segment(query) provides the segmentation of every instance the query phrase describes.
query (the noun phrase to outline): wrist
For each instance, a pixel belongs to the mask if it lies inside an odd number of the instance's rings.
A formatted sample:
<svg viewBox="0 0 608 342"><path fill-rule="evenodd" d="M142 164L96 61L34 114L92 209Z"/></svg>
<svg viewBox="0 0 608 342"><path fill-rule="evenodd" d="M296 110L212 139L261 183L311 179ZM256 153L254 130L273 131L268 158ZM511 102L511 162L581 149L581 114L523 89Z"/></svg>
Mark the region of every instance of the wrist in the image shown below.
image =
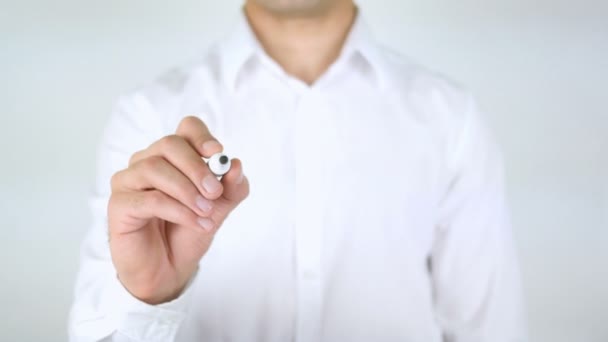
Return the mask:
<svg viewBox="0 0 608 342"><path fill-rule="evenodd" d="M123 281L123 277L117 275L118 279L126 290L134 297L140 301L150 305L158 305L172 301L179 297L179 296L183 291L186 285L186 282L180 282L176 279L168 285L166 281L161 284L156 284L156 282L150 281Z"/></svg>
<svg viewBox="0 0 608 342"><path fill-rule="evenodd" d="M106 288L102 302L105 307L106 317L115 331L119 332L129 340L138 341L160 342L175 341L176 334L181 324L186 317L191 302L192 292L189 287L194 278L188 283L181 294L176 299L163 303L157 303L151 304L144 302L133 296L122 283L115 275Z"/></svg>

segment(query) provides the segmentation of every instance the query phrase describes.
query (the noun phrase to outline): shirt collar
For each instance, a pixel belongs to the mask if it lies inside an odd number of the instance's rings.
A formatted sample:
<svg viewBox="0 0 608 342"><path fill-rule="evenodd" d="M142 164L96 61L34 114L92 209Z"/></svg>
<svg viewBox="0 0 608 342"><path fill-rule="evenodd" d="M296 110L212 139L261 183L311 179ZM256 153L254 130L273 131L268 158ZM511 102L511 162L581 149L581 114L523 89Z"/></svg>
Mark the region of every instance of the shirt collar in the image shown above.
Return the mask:
<svg viewBox="0 0 608 342"><path fill-rule="evenodd" d="M240 71L250 58L252 58L258 52L263 50L249 25L244 10L241 10L237 21L229 35L224 39L220 45L220 60L222 71L222 76L227 86L232 89L235 87L238 77Z"/></svg>
<svg viewBox="0 0 608 342"><path fill-rule="evenodd" d="M222 76L227 86L231 89L235 89L240 72L247 62L258 54L265 54L263 48L258 41L248 22L244 10L241 10L233 29L228 36L220 45L220 56L222 71ZM359 11L346 40L339 59L351 57L357 54L361 56L372 71L373 75L378 83L378 85L382 85L384 80L382 55L369 27Z"/></svg>
<svg viewBox="0 0 608 342"><path fill-rule="evenodd" d="M345 42L341 53L340 58L349 58L355 55L359 55L367 65L372 72L373 76L381 87L384 83L384 67L385 63L379 46L371 31L364 17L358 9L356 18Z"/></svg>

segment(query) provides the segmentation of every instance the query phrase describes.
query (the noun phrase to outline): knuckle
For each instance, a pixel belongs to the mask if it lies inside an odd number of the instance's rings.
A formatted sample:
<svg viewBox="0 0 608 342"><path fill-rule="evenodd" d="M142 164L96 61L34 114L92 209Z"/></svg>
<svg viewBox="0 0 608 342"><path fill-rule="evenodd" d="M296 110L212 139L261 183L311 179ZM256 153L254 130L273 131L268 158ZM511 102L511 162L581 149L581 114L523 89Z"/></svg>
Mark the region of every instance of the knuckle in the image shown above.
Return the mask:
<svg viewBox="0 0 608 342"><path fill-rule="evenodd" d="M139 161L141 154L144 152L142 151L138 151L133 154L132 154L130 158L129 157L128 165L131 165L134 164L138 159Z"/></svg>
<svg viewBox="0 0 608 342"><path fill-rule="evenodd" d="M159 147L161 151L169 151L176 147L177 145L181 143L182 139L182 138L176 135L169 135L160 139L158 142Z"/></svg>
<svg viewBox="0 0 608 342"><path fill-rule="evenodd" d="M152 190L154 191L150 191L146 194L145 205L149 206L152 208L156 208L163 204L165 198L163 194L161 192L157 190ZM140 202L135 205L139 206L145 204Z"/></svg>
<svg viewBox="0 0 608 342"><path fill-rule="evenodd" d="M202 122L203 126L204 124L198 117L194 116L185 116L181 121L179 125L179 128L183 129L184 128L195 125L200 125Z"/></svg>
<svg viewBox="0 0 608 342"><path fill-rule="evenodd" d="M113 174L110 179L110 186L112 191L114 191L118 188L121 183L122 175L124 171L120 171Z"/></svg>
<svg viewBox="0 0 608 342"><path fill-rule="evenodd" d="M153 156L145 159L140 162L139 165L142 169L149 171L155 171L164 168L165 164L165 160L161 157L157 156Z"/></svg>
<svg viewBox="0 0 608 342"><path fill-rule="evenodd" d="M135 193L129 195L125 197L123 202L121 205L125 207L126 210L130 212L138 211L140 208L144 206L147 201L143 194L141 193Z"/></svg>

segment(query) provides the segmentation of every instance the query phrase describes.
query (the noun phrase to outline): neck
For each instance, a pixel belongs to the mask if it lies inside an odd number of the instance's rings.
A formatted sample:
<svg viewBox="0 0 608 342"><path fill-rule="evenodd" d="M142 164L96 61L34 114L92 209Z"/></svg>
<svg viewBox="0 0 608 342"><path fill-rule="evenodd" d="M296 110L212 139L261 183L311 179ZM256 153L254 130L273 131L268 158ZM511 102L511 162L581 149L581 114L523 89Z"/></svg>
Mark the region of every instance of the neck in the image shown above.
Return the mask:
<svg viewBox="0 0 608 342"><path fill-rule="evenodd" d="M351 0L336 1L321 12L310 13L305 15L292 15L275 13L266 9L252 1L247 1L244 8L250 25L260 43L268 55L274 60L289 74L301 80L309 85L313 84L329 67L338 57L356 16L357 9Z"/></svg>

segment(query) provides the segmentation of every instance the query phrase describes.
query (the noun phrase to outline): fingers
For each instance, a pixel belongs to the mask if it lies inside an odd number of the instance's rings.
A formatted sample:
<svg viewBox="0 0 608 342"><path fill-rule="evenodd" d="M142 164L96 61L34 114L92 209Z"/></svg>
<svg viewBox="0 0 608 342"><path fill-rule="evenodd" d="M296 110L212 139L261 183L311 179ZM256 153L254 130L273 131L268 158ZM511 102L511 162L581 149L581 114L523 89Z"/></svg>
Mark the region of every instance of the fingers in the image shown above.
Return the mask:
<svg viewBox="0 0 608 342"><path fill-rule="evenodd" d="M235 158L231 160L231 167L228 173L223 176L221 181L224 187L223 198L231 202L235 202L235 205L239 203L247 197L249 193L249 185L247 179L244 175L242 163L239 159Z"/></svg>
<svg viewBox="0 0 608 342"><path fill-rule="evenodd" d="M193 116L189 116L182 119L175 134L182 137L202 156L208 158L215 154L223 151L223 146L212 136L204 122L198 118Z"/></svg>
<svg viewBox="0 0 608 342"><path fill-rule="evenodd" d="M197 214L198 216L205 217L209 216L213 206L211 201L203 197L191 181L171 164L163 158L158 156L154 156L137 162L127 169L116 173L112 178L112 190L118 192L123 192L142 191L156 189L164 193L177 200Z"/></svg>
<svg viewBox="0 0 608 342"><path fill-rule="evenodd" d="M223 189L223 185L213 174L200 156L185 139L177 135L171 135L163 138L154 143L148 148L133 155L130 161L130 167L142 160L153 157L161 156L186 176L196 187L203 196L208 199L217 199L222 195Z"/></svg>
<svg viewBox="0 0 608 342"><path fill-rule="evenodd" d="M110 199L108 209L109 213L108 217L118 217L122 220L121 224L114 224L111 222L109 226L122 230L114 233L128 233L137 230L145 225L150 219L155 218L174 223L181 226L189 227L206 230L202 221L194 212L184 205L169 196L158 190L149 190L151 191L133 192L121 192L113 193Z"/></svg>
<svg viewBox="0 0 608 342"><path fill-rule="evenodd" d="M221 198L214 201L214 208L211 214L211 218L219 227L231 212L249 195L249 183L247 178L243 173L242 163L237 159L233 159L231 169L222 179L222 183L224 183L224 192Z"/></svg>
<svg viewBox="0 0 608 342"><path fill-rule="evenodd" d="M239 159L233 159L230 171L223 176L221 181L213 174L201 156L208 158L217 153L222 152L223 147L209 132L205 124L197 117L186 117L181 122L175 135L167 136L154 143L146 149L136 153L131 158L128 168L115 174L112 178L112 196L108 210L113 212L112 216L121 221L117 226L119 230L131 231L141 228L153 217L182 226L202 228L209 233L214 232L235 207L249 195L249 182L243 174L243 168Z"/></svg>

